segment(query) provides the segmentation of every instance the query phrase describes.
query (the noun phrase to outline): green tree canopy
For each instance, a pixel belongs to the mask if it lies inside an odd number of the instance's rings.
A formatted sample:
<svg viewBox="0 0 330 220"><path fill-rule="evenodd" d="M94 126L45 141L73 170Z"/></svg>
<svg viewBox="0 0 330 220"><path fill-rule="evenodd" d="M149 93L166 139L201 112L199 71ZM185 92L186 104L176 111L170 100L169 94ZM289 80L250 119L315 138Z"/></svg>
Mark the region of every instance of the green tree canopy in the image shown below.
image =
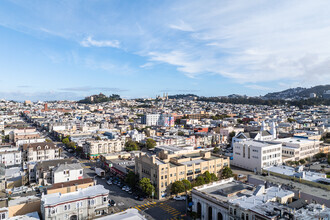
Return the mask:
<svg viewBox="0 0 330 220"><path fill-rule="evenodd" d="M209 172L210 171L206 171L203 175L204 177L205 183L210 183L211 181L211 176Z"/></svg>
<svg viewBox="0 0 330 220"><path fill-rule="evenodd" d="M218 181L218 177L213 173L209 174L211 175L211 182L216 181Z"/></svg>
<svg viewBox="0 0 330 220"><path fill-rule="evenodd" d="M232 171L231 168L226 166L226 167L223 168L221 175L221 179L226 179L234 176Z"/></svg>
<svg viewBox="0 0 330 220"><path fill-rule="evenodd" d="M152 196L152 193L155 192L155 188L151 183L149 178L142 178L139 183L140 188L141 186L142 191L146 193L148 196Z"/></svg>
<svg viewBox="0 0 330 220"><path fill-rule="evenodd" d="M131 186L131 187L136 185L137 180L138 182L138 178L137 176L134 172L130 171L127 175L125 180L127 184Z"/></svg>
<svg viewBox="0 0 330 220"><path fill-rule="evenodd" d="M183 179L181 182L183 183L185 190L186 191L190 190L192 187L192 186L189 180Z"/></svg>
<svg viewBox="0 0 330 220"><path fill-rule="evenodd" d="M146 141L146 148L149 149L153 149L156 145L156 141L150 138L149 137Z"/></svg>
<svg viewBox="0 0 330 220"><path fill-rule="evenodd" d="M196 179L195 184L198 186L205 184L205 181L203 177L202 176L198 176Z"/></svg>
<svg viewBox="0 0 330 220"><path fill-rule="evenodd" d="M171 191L173 194L177 194L185 191L185 186L182 181L175 181L173 184L172 182Z"/></svg>
<svg viewBox="0 0 330 220"><path fill-rule="evenodd" d="M135 141L129 140L125 143L125 150L128 151L134 151L139 150L139 146L138 145Z"/></svg>
<svg viewBox="0 0 330 220"><path fill-rule="evenodd" d="M62 143L64 143L66 145L70 142L69 138L65 137L67 138L63 138Z"/></svg>

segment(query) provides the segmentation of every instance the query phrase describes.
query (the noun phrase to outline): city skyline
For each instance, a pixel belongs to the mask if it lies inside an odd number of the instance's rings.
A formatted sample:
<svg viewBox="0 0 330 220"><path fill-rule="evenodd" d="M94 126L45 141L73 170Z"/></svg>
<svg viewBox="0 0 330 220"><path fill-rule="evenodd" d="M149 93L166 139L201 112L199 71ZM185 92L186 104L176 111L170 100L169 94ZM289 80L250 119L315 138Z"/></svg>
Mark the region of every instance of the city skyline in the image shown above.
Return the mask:
<svg viewBox="0 0 330 220"><path fill-rule="evenodd" d="M41 1L0 1L0 51L1 81L0 98L19 100L77 100L89 95L101 92L105 94L120 94L123 98L152 97L165 93L174 94L190 93L207 96L217 96L233 94L256 96L295 87L307 87L330 83L329 65L330 61L330 45L325 43L330 32L329 1L279 1L275 2L259 1L240 1L236 2L216 1L201 2L195 1L165 1L161 2L145 1L134 2L112 1L63 1L59 2Z"/></svg>

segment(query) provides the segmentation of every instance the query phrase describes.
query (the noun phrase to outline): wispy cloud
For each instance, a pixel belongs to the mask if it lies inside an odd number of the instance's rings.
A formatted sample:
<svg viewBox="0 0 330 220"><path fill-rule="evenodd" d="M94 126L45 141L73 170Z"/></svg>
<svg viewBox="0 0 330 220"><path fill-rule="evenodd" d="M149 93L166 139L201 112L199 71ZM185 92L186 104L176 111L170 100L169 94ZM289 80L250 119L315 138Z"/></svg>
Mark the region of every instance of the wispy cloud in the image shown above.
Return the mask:
<svg viewBox="0 0 330 220"><path fill-rule="evenodd" d="M120 46L120 42L117 40L95 40L90 36L89 36L80 42L80 44L84 47L108 47L119 48Z"/></svg>
<svg viewBox="0 0 330 220"><path fill-rule="evenodd" d="M184 22L185 21L179 20L181 21L177 24L173 24L169 25L170 28L178 30L183 31L191 32L195 30L191 27L191 26Z"/></svg>

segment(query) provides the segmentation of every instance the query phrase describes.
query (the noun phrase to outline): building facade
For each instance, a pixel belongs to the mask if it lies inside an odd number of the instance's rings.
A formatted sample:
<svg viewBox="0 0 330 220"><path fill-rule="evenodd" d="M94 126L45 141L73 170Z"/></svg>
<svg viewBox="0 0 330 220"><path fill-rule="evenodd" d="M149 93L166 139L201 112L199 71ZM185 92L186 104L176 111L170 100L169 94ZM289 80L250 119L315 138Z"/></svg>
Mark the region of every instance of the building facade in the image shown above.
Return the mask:
<svg viewBox="0 0 330 220"><path fill-rule="evenodd" d="M261 172L262 168L278 164L282 164L282 144L277 144L266 142L251 140L247 141L241 142L235 142L233 145L233 159L231 163L236 166L249 170L257 172Z"/></svg>
<svg viewBox="0 0 330 220"><path fill-rule="evenodd" d="M159 199L165 198L168 195L170 195L170 187L172 183L176 181L185 179L192 180L196 178L200 175L207 171L216 174L218 177L224 166L229 166L229 158L216 155L212 154L209 152L198 152L182 154L170 154L166 151L162 151L157 155L148 155L150 154L141 155L135 158L135 173L139 175L140 178L149 178L151 182L155 185L156 193L155 197Z"/></svg>
<svg viewBox="0 0 330 220"><path fill-rule="evenodd" d="M52 183L54 184L63 182L67 182L76 180L83 179L83 168L81 164L79 163L75 163L71 164L62 164L56 167L53 171L53 179Z"/></svg>
<svg viewBox="0 0 330 220"><path fill-rule="evenodd" d="M54 143L44 142L42 143L38 143L24 144L22 149L23 155L23 160L26 162L36 162L40 161L51 160L60 159L60 148L55 145Z"/></svg>
<svg viewBox="0 0 330 220"><path fill-rule="evenodd" d="M321 142L317 140L311 140L303 138L298 138L293 137L289 138L277 139L272 142L277 143L281 143L282 145L282 153L286 160L292 160L296 161L314 156L315 154L319 153L320 149L320 144Z"/></svg>
<svg viewBox="0 0 330 220"><path fill-rule="evenodd" d="M10 166L21 165L22 161L22 155L20 150L19 147L17 147L9 145L4 145L6 146L0 146L0 163L5 165L6 166Z"/></svg>
<svg viewBox="0 0 330 220"><path fill-rule="evenodd" d="M41 209L42 219L46 220L67 219L73 220L74 219L93 219L96 217L101 216L107 213L108 209L108 199L109 190L105 189L103 185L96 185L83 189L79 189L78 191L64 194L59 193L55 193L42 196L41 201Z"/></svg>
<svg viewBox="0 0 330 220"><path fill-rule="evenodd" d="M96 158L103 154L107 154L117 152L119 152L123 150L125 146L125 139L109 139L105 140L87 140L83 145L83 150L85 154L91 158Z"/></svg>

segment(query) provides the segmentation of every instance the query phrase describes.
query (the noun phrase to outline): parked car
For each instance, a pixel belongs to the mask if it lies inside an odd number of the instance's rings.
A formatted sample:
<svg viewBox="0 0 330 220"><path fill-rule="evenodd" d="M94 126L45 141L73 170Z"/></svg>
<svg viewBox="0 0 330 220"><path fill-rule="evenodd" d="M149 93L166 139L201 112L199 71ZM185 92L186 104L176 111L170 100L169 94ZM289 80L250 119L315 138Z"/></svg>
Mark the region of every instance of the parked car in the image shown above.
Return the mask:
<svg viewBox="0 0 330 220"><path fill-rule="evenodd" d="M112 183L109 179L107 182L108 185L112 185Z"/></svg>
<svg viewBox="0 0 330 220"><path fill-rule="evenodd" d="M110 200L109 203L111 206L116 206L116 202L114 200Z"/></svg>
<svg viewBox="0 0 330 220"><path fill-rule="evenodd" d="M131 190L129 190L128 193L131 194L134 192Z"/></svg>
<svg viewBox="0 0 330 220"><path fill-rule="evenodd" d="M182 201L186 200L186 197L184 196L176 196L172 198L177 201Z"/></svg>

